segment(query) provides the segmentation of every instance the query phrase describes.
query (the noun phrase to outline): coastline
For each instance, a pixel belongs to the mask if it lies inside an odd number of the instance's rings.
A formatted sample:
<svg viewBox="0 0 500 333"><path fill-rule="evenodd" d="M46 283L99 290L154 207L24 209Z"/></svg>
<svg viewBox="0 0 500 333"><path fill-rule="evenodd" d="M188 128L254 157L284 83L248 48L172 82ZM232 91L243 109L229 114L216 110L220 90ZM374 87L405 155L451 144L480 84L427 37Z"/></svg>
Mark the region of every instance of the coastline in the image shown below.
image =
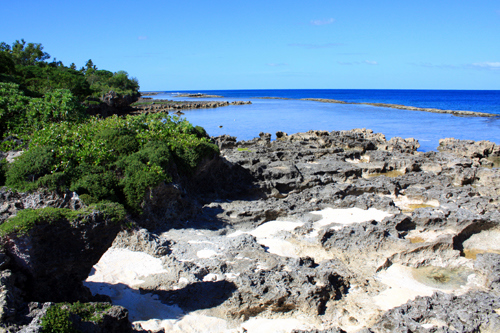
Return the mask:
<svg viewBox="0 0 500 333"><path fill-rule="evenodd" d="M489 113L473 111L455 110L445 110L433 108L423 108L403 105L386 103L351 102L347 102L339 100L330 99L314 98L303 98L299 100L313 101L325 103L345 104L358 105L367 105L379 107L383 107L390 108L413 111L419 111L437 113L444 113L451 114L457 116L482 117L499 117L500 115L498 114Z"/></svg>
<svg viewBox="0 0 500 333"><path fill-rule="evenodd" d="M497 92L484 92L456 91L423 92L412 90L405 90L397 91L387 90L387 94L381 94L380 91L368 90L310 90L293 89L289 90L274 90L218 90L197 92L195 91L176 93L176 97L181 96L231 98L248 98L274 100L304 100L328 103L359 105L366 105L404 110L446 114L465 117L486 117L491 118L500 117L500 112L497 101L500 97Z"/></svg>

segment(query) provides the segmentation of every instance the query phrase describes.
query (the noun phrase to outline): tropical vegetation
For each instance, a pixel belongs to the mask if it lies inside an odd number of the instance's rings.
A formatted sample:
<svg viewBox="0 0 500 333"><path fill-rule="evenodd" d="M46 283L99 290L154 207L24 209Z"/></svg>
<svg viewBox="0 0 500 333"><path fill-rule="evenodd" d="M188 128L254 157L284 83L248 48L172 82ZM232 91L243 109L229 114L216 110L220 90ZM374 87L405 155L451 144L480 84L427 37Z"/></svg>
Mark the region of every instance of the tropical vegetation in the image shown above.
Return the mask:
<svg viewBox="0 0 500 333"><path fill-rule="evenodd" d="M21 191L45 190L62 192L75 191L87 205L110 203L120 205L130 213L140 213L143 200L148 191L163 182L170 182L174 176L191 174L203 159L218 154L218 147L211 143L203 128L193 126L184 120L164 114L129 116L112 116L105 118L89 115L88 106L111 91L122 96L138 94L139 85L135 78L129 78L125 71L112 72L98 69L90 59L79 71L73 63L68 68L55 59L49 63L50 56L43 50L42 45L21 40L10 45L0 43L0 152L15 149L25 151L12 163L0 162L0 186L5 185L14 190ZM27 212L17 220L12 221L13 227L7 230L18 232L24 230L22 224L32 225L38 221L45 221L48 217L71 219L73 215L66 211L51 212Z"/></svg>

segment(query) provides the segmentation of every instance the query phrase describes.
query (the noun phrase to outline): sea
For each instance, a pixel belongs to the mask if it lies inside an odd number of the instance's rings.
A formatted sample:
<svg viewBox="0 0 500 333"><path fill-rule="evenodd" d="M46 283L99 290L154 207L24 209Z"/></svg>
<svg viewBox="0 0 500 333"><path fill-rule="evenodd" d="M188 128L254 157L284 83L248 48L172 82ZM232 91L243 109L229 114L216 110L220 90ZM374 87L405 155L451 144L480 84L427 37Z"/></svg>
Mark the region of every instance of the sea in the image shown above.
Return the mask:
<svg viewBox="0 0 500 333"><path fill-rule="evenodd" d="M163 91L152 97L156 99L187 100L252 101L251 105L234 105L212 109L185 110L183 117L193 124L204 127L211 137L226 134L236 137L240 140L249 140L258 136L260 132L271 133L274 140L276 131L282 131L290 134L312 130L322 130L333 131L365 128L382 133L389 139L393 137L414 138L420 142L419 152L436 150L439 145L439 139L450 138L469 140L487 140L500 144L500 90L375 90L353 89L291 89L281 90L208 90L186 91ZM353 103L384 103L426 108L483 112L499 115L494 117L466 117L420 111L413 111L357 104L335 104L301 100L305 98L333 99ZM177 97L181 93L197 93L224 96L219 98L195 98Z"/></svg>

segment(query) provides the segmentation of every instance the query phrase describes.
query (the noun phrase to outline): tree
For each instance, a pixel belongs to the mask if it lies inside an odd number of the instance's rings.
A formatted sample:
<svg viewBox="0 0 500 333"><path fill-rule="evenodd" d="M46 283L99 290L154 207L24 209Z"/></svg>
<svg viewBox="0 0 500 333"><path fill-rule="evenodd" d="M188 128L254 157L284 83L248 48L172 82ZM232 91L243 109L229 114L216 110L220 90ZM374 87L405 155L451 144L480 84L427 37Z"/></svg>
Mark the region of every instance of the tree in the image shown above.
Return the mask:
<svg viewBox="0 0 500 333"><path fill-rule="evenodd" d="M38 63L42 62L50 58L49 54L43 51L43 46L39 43L28 43L27 45L25 40L21 38L21 41L17 40L13 43L12 47L6 50L6 51L10 52L16 65L26 66L30 65L34 65ZM4 45L2 45L3 48L8 48Z"/></svg>
<svg viewBox="0 0 500 333"><path fill-rule="evenodd" d="M4 51L0 51L0 74L5 74L10 75L15 73L15 64L11 57L9 53Z"/></svg>

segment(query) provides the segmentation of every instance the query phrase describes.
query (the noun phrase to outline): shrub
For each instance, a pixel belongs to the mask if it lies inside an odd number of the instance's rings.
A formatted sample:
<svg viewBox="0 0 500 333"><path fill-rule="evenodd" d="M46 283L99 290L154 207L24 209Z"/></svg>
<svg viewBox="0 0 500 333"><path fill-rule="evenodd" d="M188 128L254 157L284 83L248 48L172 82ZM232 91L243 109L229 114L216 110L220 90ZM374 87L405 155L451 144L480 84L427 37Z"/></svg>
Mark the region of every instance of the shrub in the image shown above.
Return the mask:
<svg viewBox="0 0 500 333"><path fill-rule="evenodd" d="M81 221L84 223L87 216L94 212L101 212L105 218L114 223L120 223L126 218L126 212L124 208L120 203L102 201L96 204L93 204L79 210L73 210L65 208L59 208L49 207L38 209L26 209L20 210L16 216L11 217L0 226L0 235L4 236L8 234L25 234L35 226L37 225Z"/></svg>
<svg viewBox="0 0 500 333"><path fill-rule="evenodd" d="M49 124L54 122L67 121L82 121L85 117L85 112L81 105L68 89L58 89L47 92L43 98L35 98L26 96L18 84L0 82L0 139L8 132L16 134L28 134L40 129Z"/></svg>
<svg viewBox="0 0 500 333"><path fill-rule="evenodd" d="M45 316L41 319L42 332L47 333L74 333L78 332L74 327L72 322L70 320L70 312L68 308L60 305L54 305L47 309Z"/></svg>
<svg viewBox="0 0 500 333"><path fill-rule="evenodd" d="M40 182L47 184L47 180L53 176L53 170L56 160L53 146L41 146L30 149L17 158L15 162L8 169L6 173L6 185L22 191L29 191L41 187ZM41 177L45 178L41 182ZM53 188L48 189L53 190Z"/></svg>
<svg viewBox="0 0 500 333"><path fill-rule="evenodd" d="M74 303L59 303L54 305L47 309L47 311L44 317L42 317L41 323L43 332L72 333L78 332L74 324L70 319L71 316L77 316L84 322L91 322L98 323L102 322L103 317L103 313L107 311L111 306L109 303L84 303L76 302Z"/></svg>
<svg viewBox="0 0 500 333"><path fill-rule="evenodd" d="M40 187L62 191L70 189L80 194L85 203L94 203L104 200L119 202L139 213L142 200L148 189L156 186L163 181L172 181L171 170L176 169L179 173L190 174L195 170L203 158L218 154L218 147L210 143L209 139L201 134L205 131L201 128L196 129L187 121L163 115L147 115L120 117L114 116L103 119L92 117L84 122L69 122L53 123L34 133L28 151L13 163L6 175L6 185L19 190L33 190ZM173 167L174 162L178 168Z"/></svg>

